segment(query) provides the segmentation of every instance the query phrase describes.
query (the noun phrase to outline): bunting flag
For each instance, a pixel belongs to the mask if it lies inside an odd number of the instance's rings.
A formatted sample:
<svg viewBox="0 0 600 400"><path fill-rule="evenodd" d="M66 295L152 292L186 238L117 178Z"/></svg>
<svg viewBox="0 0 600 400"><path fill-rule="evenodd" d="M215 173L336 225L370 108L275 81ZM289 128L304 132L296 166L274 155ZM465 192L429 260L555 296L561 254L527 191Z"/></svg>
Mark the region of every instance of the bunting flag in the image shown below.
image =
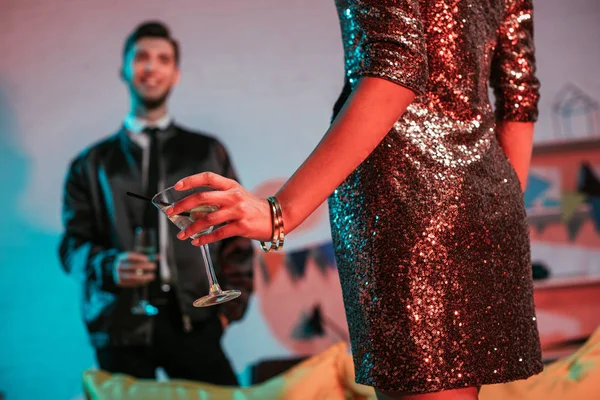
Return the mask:
<svg viewBox="0 0 600 400"><path fill-rule="evenodd" d="M322 244L313 249L312 255L314 258L316 264L321 272L325 274L328 269L335 269L336 265L335 256L332 242L328 242L323 244Z"/></svg>
<svg viewBox="0 0 600 400"><path fill-rule="evenodd" d="M329 269L336 269L335 255L332 242L327 242L315 246L291 252L283 253L276 252L259 254L258 267L263 280L268 284L277 276L281 269L285 269L294 282L304 278L309 261L312 260L321 273L326 274Z"/></svg>
<svg viewBox="0 0 600 400"><path fill-rule="evenodd" d="M548 180L540 178L532 174L528 176L527 188L524 194L524 200L526 208L528 209L532 207L534 202L538 199L550 188L551 184Z"/></svg>
<svg viewBox="0 0 600 400"><path fill-rule="evenodd" d="M290 337L297 340L310 340L318 337L329 336L333 338L337 341L342 341L349 342L350 340L347 328L338 324L322 312L320 304L316 304L309 312L302 312L299 321L293 326Z"/></svg>
<svg viewBox="0 0 600 400"><path fill-rule="evenodd" d="M308 259L310 249L304 249L288 253L286 259L286 268L292 280L296 281L304 277Z"/></svg>
<svg viewBox="0 0 600 400"><path fill-rule="evenodd" d="M580 205L585 203L587 199L587 196L583 194L575 192L564 192L562 196L561 203L561 209L562 221L568 224L572 219Z"/></svg>
<svg viewBox="0 0 600 400"><path fill-rule="evenodd" d="M580 167L578 183L578 191L590 197L600 197L600 180L595 174L593 167L587 162L583 162Z"/></svg>
<svg viewBox="0 0 600 400"><path fill-rule="evenodd" d="M258 265L260 269L260 272L264 281L268 284L275 278L282 268L285 262L285 253L275 252L269 253L263 253L259 254L259 261Z"/></svg>
<svg viewBox="0 0 600 400"><path fill-rule="evenodd" d="M304 341L313 339L317 337L325 336L325 332L322 319L320 306L316 305L308 312L302 312L299 321L294 325L290 336L294 339Z"/></svg>
<svg viewBox="0 0 600 400"><path fill-rule="evenodd" d="M580 230L588 218L584 215L578 215L565 223L567 228L568 236L570 241L574 241L579 233Z"/></svg>
<svg viewBox="0 0 600 400"><path fill-rule="evenodd" d="M598 197L593 197L588 199L588 203L590 204L591 208L590 213L597 233L600 234L600 196Z"/></svg>
<svg viewBox="0 0 600 400"><path fill-rule="evenodd" d="M592 167L587 161L582 163L579 174L578 189L580 193L586 195L588 204L590 205L590 215L594 223L596 231L600 234L600 179L596 176L593 165Z"/></svg>

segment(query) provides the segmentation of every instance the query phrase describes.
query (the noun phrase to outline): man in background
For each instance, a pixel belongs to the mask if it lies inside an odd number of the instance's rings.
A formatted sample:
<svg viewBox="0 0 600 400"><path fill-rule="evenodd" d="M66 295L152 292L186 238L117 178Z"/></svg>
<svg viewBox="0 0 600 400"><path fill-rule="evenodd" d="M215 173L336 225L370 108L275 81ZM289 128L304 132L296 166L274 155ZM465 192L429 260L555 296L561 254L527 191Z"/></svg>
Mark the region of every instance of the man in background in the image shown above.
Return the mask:
<svg viewBox="0 0 600 400"><path fill-rule="evenodd" d="M218 279L223 288L234 288L243 291L239 298L219 306L196 308L192 306L193 300L207 294L209 286L200 251L189 243L176 240L177 228L149 203L127 196L127 191L151 195L176 183L180 178L203 171L211 171L236 180L236 174L226 150L218 140L210 136L190 131L176 124L167 110L167 98L180 77L180 52L178 43L163 23L150 21L139 25L125 41L121 77L129 91L131 108L118 132L86 149L73 160L68 171L64 191L63 218L65 230L60 246L60 258L65 271L81 282L83 294L82 313L101 369L115 373L124 373L140 378L154 378L156 367L162 367L170 378L186 379L224 385L237 385L237 379L220 343L223 331L230 322L240 320L244 315L253 286L252 263L253 249L250 240L235 238L211 246ZM153 238L154 252L144 252L135 247L142 238Z"/></svg>

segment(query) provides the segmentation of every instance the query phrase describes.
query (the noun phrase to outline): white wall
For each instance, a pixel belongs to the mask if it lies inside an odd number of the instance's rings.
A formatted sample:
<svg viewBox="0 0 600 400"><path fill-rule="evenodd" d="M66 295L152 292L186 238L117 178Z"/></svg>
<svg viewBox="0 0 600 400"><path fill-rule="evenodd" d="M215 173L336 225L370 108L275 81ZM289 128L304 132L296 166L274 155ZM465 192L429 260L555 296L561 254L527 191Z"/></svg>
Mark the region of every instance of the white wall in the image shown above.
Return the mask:
<svg viewBox="0 0 600 400"><path fill-rule="evenodd" d="M117 78L123 39L138 22L147 18L159 18L167 22L181 42L183 78L172 99L172 113L185 125L217 134L229 148L244 184L252 190L269 179L284 179L290 175L319 140L328 125L332 106L343 83L343 62L338 24L332 0L219 0L174 0L169 2L154 0L90 0L84 1L0 0L0 174L3 192L0 198L0 311L0 389L12 400L40 398L68 399L80 393L80 372L94 362L79 315L77 287L60 270L55 251L60 230L60 201L63 179L68 161L85 146L117 129L128 106L125 88ZM598 48L600 7L597 0L536 1L536 33L540 79L542 83L541 114L536 141L553 140L550 109L554 97L567 81L575 83L596 99L600 99L600 82L597 71L600 60ZM266 311L259 295L253 302L247 319L229 331L224 343L239 373L259 358L285 355L298 350L282 341L263 317ZM289 239L290 250L329 240L329 228L324 212L316 224ZM336 280L324 296L337 297Z"/></svg>

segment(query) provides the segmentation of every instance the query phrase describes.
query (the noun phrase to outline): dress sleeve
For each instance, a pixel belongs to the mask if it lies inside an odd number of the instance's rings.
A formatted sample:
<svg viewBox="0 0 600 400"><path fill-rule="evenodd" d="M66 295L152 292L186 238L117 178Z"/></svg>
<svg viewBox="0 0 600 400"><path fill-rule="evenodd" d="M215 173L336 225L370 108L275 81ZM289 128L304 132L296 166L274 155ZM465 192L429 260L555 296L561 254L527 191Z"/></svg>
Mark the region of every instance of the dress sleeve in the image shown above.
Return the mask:
<svg viewBox="0 0 600 400"><path fill-rule="evenodd" d="M337 4L346 58L346 69L348 78L352 81L362 76L373 76L383 78L404 86L419 94L425 93L428 75L427 52L422 19L418 0L339 0Z"/></svg>
<svg viewBox="0 0 600 400"><path fill-rule="evenodd" d="M507 0L506 13L498 31L499 35L491 65L490 84L494 91L496 101L495 106L496 118L501 121L533 122L537 120L538 114L538 105L540 84L536 76L536 68L533 37L533 23L532 4L531 0Z"/></svg>

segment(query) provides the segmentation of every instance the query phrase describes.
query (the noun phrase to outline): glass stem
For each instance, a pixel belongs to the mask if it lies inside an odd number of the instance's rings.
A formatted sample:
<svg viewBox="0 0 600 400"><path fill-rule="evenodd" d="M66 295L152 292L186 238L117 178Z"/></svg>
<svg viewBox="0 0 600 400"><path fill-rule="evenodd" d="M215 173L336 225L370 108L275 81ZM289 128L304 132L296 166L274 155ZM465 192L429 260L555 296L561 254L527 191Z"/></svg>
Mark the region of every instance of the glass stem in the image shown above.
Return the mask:
<svg viewBox="0 0 600 400"><path fill-rule="evenodd" d="M210 289L210 293L216 292L220 292L221 290L217 280L212 261L210 254L210 250L208 244L200 246L201 249L206 271L209 281Z"/></svg>

